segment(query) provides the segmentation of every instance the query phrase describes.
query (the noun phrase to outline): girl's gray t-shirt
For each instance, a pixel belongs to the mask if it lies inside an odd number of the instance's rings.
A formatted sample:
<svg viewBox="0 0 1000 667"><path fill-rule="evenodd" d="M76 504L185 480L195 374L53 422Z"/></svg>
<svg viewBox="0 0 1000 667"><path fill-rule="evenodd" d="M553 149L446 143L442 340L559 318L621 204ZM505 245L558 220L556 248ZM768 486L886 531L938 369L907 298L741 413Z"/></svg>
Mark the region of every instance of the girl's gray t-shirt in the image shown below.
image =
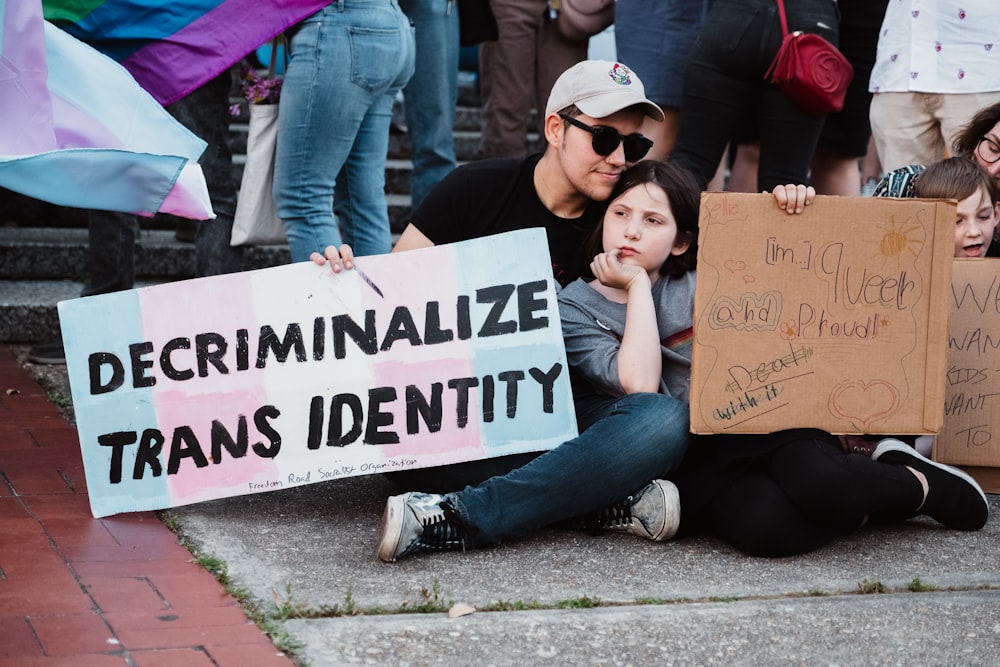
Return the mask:
<svg viewBox="0 0 1000 667"><path fill-rule="evenodd" d="M625 327L626 305L610 301L591 287L582 279L577 279L559 292L558 299L564 340L569 364L576 374L589 382L595 393L616 396L625 395L618 374L618 353ZM659 392L688 403L690 381L695 271L690 271L678 278L661 277L652 287L661 342L662 372Z"/></svg>

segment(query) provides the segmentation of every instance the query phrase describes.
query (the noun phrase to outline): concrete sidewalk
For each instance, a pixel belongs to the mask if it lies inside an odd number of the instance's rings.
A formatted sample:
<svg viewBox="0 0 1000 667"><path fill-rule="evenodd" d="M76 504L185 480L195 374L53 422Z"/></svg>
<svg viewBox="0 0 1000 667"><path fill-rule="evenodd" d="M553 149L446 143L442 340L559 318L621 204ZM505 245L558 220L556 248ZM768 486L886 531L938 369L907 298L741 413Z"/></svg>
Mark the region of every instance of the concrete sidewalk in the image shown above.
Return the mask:
<svg viewBox="0 0 1000 667"><path fill-rule="evenodd" d="M167 513L196 553L223 561L231 591L254 602L268 619L276 637L301 665L632 665L1000 665L1000 496L990 496L992 515L984 530L974 533L951 532L924 518L891 527L868 528L812 554L786 559L752 559L713 539L685 539L656 544L624 535L591 536L565 531L545 531L526 541L483 550L422 555L393 564L379 563L374 553L382 506L393 488L377 475L174 508ZM129 635L104 653L115 662L86 662L68 655L27 660L12 656L12 635L0 623L0 665L110 664L149 665L235 664L214 657L208 629L232 603L221 599L218 583L206 576L165 591L171 598L196 600L212 594L212 606L198 615L202 627L187 628L191 636L170 635L175 647L129 647ZM238 649L241 664L257 665L280 659L271 643L247 635ZM145 576L142 559L131 559L121 574L130 580L156 580L163 558L148 557ZM83 534L97 534L90 527L136 520L137 514L98 520L74 514ZM120 592L113 600L123 618L131 604L139 615L143 600ZM51 586L51 578L38 574L31 588L41 597ZM478 609L470 615L450 618L447 611L458 603ZM15 369L0 363L0 384L7 388ZM35 413L51 431L54 407ZM9 474L11 460L0 451L0 473ZM0 575L0 608L4 608L6 580ZM192 560L171 550L170 558Z"/></svg>
<svg viewBox="0 0 1000 667"><path fill-rule="evenodd" d="M483 550L420 555L391 565L378 562L374 555L382 506L393 488L378 476L356 478L252 496L216 501L171 510L186 536L203 550L226 561L230 578L262 600L275 600L290 611L327 617L283 621L283 629L303 646L298 654L317 667L347 664L438 665L647 665L770 665L807 664L997 665L1000 655L1000 496L990 496L993 515L985 528L973 534L946 530L929 520L916 519L901 525L867 529L807 556L781 559L750 558L713 539L686 539L657 544L624 535L591 536L565 531L545 531L531 540ZM450 618L444 611L459 602L481 610L469 616Z"/></svg>

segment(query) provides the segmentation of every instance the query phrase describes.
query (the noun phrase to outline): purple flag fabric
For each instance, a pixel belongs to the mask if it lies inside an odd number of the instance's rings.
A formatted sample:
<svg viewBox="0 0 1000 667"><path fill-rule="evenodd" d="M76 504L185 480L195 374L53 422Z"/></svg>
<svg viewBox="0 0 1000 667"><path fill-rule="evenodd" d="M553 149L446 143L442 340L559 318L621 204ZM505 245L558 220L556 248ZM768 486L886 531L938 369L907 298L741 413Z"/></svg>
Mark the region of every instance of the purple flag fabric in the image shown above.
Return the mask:
<svg viewBox="0 0 1000 667"><path fill-rule="evenodd" d="M163 105L169 105L214 78L244 56L289 27L330 4L331 0L43 0L45 16L71 34L117 60Z"/></svg>

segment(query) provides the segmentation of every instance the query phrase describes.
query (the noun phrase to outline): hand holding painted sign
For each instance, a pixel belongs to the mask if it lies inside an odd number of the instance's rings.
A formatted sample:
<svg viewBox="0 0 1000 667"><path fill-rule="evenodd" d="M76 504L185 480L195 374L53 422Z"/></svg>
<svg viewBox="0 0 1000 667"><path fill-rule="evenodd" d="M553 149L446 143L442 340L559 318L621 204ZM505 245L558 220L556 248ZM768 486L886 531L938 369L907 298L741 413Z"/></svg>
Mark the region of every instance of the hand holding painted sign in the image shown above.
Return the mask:
<svg viewBox="0 0 1000 667"><path fill-rule="evenodd" d="M954 204L938 201L820 197L800 215L790 217L774 205L771 196L705 192L701 204L691 408L692 430L699 433L765 433L796 427L820 428L832 433L934 433L940 428L947 318L947 289L954 243Z"/></svg>
<svg viewBox="0 0 1000 667"><path fill-rule="evenodd" d="M337 274L309 263L155 287L60 303L60 315L94 515L158 508L360 474L433 465L550 448L577 434L544 235L533 229L444 247L361 259L370 284L353 271ZM116 322L117 327L95 330L94 321Z"/></svg>

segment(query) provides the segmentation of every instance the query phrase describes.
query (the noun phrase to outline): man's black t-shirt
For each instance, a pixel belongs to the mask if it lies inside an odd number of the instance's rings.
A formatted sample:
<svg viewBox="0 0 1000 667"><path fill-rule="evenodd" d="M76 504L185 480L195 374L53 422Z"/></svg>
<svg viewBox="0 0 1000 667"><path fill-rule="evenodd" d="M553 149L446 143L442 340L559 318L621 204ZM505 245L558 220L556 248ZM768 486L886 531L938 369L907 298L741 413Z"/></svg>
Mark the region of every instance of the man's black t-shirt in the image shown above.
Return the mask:
<svg viewBox="0 0 1000 667"><path fill-rule="evenodd" d="M542 227L546 230L554 277L563 286L581 276L592 258L582 256L583 244L600 219L604 205L592 202L580 218L567 219L556 216L543 205L534 187L533 174L541 153L524 159L489 159L466 164L454 170L433 189L413 215L411 223L436 245L461 241L525 228Z"/></svg>

